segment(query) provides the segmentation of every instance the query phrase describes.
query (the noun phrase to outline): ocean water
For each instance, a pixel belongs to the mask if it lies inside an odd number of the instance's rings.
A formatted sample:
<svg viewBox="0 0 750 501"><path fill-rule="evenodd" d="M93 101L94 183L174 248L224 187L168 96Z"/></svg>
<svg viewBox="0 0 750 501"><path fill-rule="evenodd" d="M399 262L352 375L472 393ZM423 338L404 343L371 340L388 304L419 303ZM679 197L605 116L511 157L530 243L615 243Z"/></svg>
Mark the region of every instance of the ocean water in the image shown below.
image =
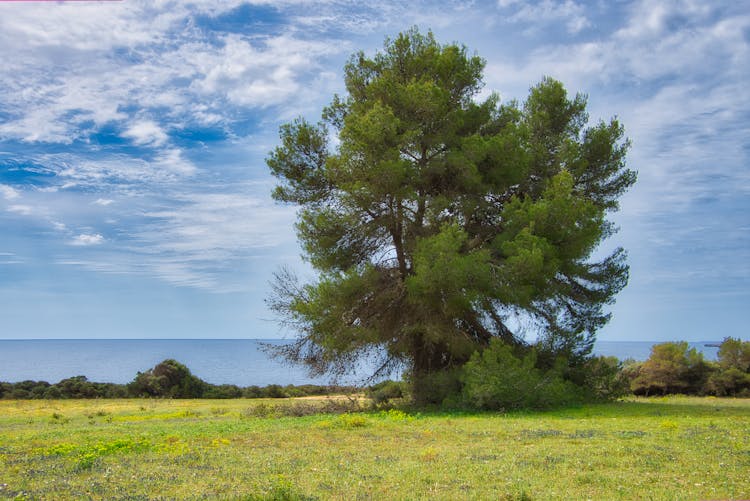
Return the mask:
<svg viewBox="0 0 750 501"><path fill-rule="evenodd" d="M325 384L327 380L310 378L303 369L286 365L268 356L262 349L263 343L276 344L285 342L277 340L163 340L122 339L118 340L0 340L0 381L16 382L26 380L40 380L55 382L71 376L84 375L91 381L123 384L132 381L138 372L146 371L165 359L174 359L186 365L193 374L212 384L236 384L241 386L277 384Z"/></svg>
<svg viewBox="0 0 750 501"><path fill-rule="evenodd" d="M283 340L149 340L136 339L132 340L0 340L0 381L15 382L26 380L41 380L54 383L68 377L82 375L95 382L127 383L133 380L138 371L146 371L165 359L172 358L186 365L195 375L212 384L235 384L241 386L277 384L327 384L327 378L310 378L303 368L288 366L270 357L262 348L262 343L277 344L288 342ZM642 360L648 359L653 342L624 342L598 341L594 349L595 354ZM702 343L690 343L704 354L707 359L715 359L718 350ZM368 375L364 369L360 375L343 382L356 383Z"/></svg>

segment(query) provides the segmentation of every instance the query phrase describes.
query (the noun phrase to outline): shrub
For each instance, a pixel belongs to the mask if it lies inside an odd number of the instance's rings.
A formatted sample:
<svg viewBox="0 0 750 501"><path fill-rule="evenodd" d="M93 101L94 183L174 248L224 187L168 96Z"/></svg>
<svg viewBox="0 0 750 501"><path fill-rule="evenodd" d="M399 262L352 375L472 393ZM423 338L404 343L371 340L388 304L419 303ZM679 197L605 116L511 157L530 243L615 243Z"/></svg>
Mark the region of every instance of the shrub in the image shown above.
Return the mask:
<svg viewBox="0 0 750 501"><path fill-rule="evenodd" d="M59 388L55 385L53 385L44 392L43 398L48 399L58 399L62 398L62 393Z"/></svg>
<svg viewBox="0 0 750 501"><path fill-rule="evenodd" d="M242 396L245 398L262 398L262 389L256 385L252 385L254 386L249 386L242 389Z"/></svg>
<svg viewBox="0 0 750 501"><path fill-rule="evenodd" d="M273 384L267 386L263 389L262 396L266 398L287 398L288 396L285 391L283 387L277 384Z"/></svg>
<svg viewBox="0 0 750 501"><path fill-rule="evenodd" d="M638 373L630 384L634 393L643 395L656 394L683 393L701 393L704 387L712 369L710 365L704 361L703 355L694 348L690 348L687 342L670 342L658 344L652 347L651 355L640 367Z"/></svg>
<svg viewBox="0 0 750 501"><path fill-rule="evenodd" d="M743 341L727 336L720 345L718 353L718 368L708 379L706 386L706 392L719 396L744 396L750 393L750 341Z"/></svg>
<svg viewBox="0 0 750 501"><path fill-rule="evenodd" d="M718 355L719 366L723 369L728 369L733 368L746 373L750 372L750 341L743 341L730 337L726 337L721 344L719 348Z"/></svg>
<svg viewBox="0 0 750 501"><path fill-rule="evenodd" d="M462 374L462 368L455 368L432 372L427 374L411 376L411 392L414 398L414 403L419 406L430 405L443 405L452 406L455 401L460 399L462 384L461 380Z"/></svg>
<svg viewBox="0 0 750 501"><path fill-rule="evenodd" d="M228 384L214 385L206 384L202 398L215 399L225 399L238 398L244 395L241 388L235 385Z"/></svg>
<svg viewBox="0 0 750 501"><path fill-rule="evenodd" d="M574 379L572 380L584 389L591 400L613 400L624 396L630 392L630 382L623 371L623 363L613 356L600 356L591 358L583 363L581 367L576 369L579 380Z"/></svg>
<svg viewBox="0 0 750 501"><path fill-rule="evenodd" d="M61 380L55 385L60 391L62 398L69 398L73 399L78 398L95 398L99 396L99 392L94 383L88 381L87 376L80 375Z"/></svg>
<svg viewBox="0 0 750 501"><path fill-rule="evenodd" d="M100 386L102 395L99 395L104 398L126 398L130 396L128 392L127 386L119 384L109 383L95 383Z"/></svg>
<svg viewBox="0 0 750 501"><path fill-rule="evenodd" d="M536 353L532 350L522 358L516 357L510 347L494 338L488 347L482 353L476 352L464 367L462 376L464 401L469 405L478 409L503 410L526 408L546 408L582 402L582 392L576 385L563 379L561 366L544 372L536 368Z"/></svg>
<svg viewBox="0 0 750 501"><path fill-rule="evenodd" d="M172 359L168 359L158 364L153 368L143 373L139 372L133 382L128 385L129 391L136 396L145 396L179 398L198 398L202 397L207 387L206 383L194 376L186 366Z"/></svg>
<svg viewBox="0 0 750 501"><path fill-rule="evenodd" d="M389 380L386 380L371 386L366 390L366 394L372 401L376 405L387 405L391 400L404 398L406 394L406 383Z"/></svg>
<svg viewBox="0 0 750 501"><path fill-rule="evenodd" d="M721 369L712 374L709 378L706 384L706 388L707 392L718 396L745 396L750 390L750 374L733 367L726 369Z"/></svg>

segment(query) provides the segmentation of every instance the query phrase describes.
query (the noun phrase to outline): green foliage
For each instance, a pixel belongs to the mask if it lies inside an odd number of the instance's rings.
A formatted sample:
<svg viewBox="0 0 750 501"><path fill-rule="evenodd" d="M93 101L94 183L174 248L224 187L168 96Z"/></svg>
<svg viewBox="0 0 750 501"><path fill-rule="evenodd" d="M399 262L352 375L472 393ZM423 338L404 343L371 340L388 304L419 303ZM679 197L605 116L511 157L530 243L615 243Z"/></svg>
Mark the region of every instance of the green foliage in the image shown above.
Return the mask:
<svg viewBox="0 0 750 501"><path fill-rule="evenodd" d="M9 399L43 399L96 398L122 398L128 396L125 386L109 383L101 383L91 382L84 376L69 377L55 384L51 384L44 381L24 381L16 383L0 382L0 398Z"/></svg>
<svg viewBox="0 0 750 501"><path fill-rule="evenodd" d="M725 369L721 369L711 374L706 384L706 392L718 396L731 396L750 397L750 373L742 371L734 367Z"/></svg>
<svg viewBox="0 0 750 501"><path fill-rule="evenodd" d="M201 398L215 399L238 398L243 397L243 390L239 386L227 384L215 385L206 384Z"/></svg>
<svg viewBox="0 0 750 501"><path fill-rule="evenodd" d="M565 359L572 368L585 363L596 331L610 319L604 308L627 283L628 270L622 248L599 262L590 259L596 246L614 231L606 216L617 207L617 200L635 180L635 173L624 166L628 143L617 119L588 126L585 95L569 96L561 83L547 77L532 88L525 102L500 104L496 94L478 100L485 61L456 44L440 45L433 36L413 29L386 41L383 51L371 57L355 53L345 67L346 96L335 96L317 125L300 118L280 127L280 145L271 152L266 162L279 183L273 194L276 200L300 205L297 232L307 259L320 272L317 281L302 286L289 272L279 272L269 304L289 326L302 334L295 345L275 350L289 361L306 364L314 374L344 374L356 368L361 357L376 358L377 376L407 366L417 400L436 401L456 383L455 372L495 337L516 348L526 345L524 338L510 328L514 316L533 321L538 328L540 353L552 360Z"/></svg>
<svg viewBox="0 0 750 501"><path fill-rule="evenodd" d="M206 390L206 383L194 376L186 366L172 359L167 359L145 372L137 375L133 382L128 385L130 392L136 396L182 398L201 398Z"/></svg>
<svg viewBox="0 0 750 501"><path fill-rule="evenodd" d="M694 348L689 348L687 341L662 343L653 346L650 357L640 366L631 383L631 388L635 394L642 395L677 393L696 394L702 391L711 370L710 365L704 361L703 355Z"/></svg>
<svg viewBox="0 0 750 501"><path fill-rule="evenodd" d="M750 341L743 341L727 336L720 345L718 353L718 368L709 378L706 384L706 392L720 396L750 396Z"/></svg>
<svg viewBox="0 0 750 501"><path fill-rule="evenodd" d="M588 394L589 399L596 401L614 400L630 393L630 382L623 372L623 364L615 357L600 356L591 358L582 365L574 369L568 376L571 381L584 389Z"/></svg>
<svg viewBox="0 0 750 501"><path fill-rule="evenodd" d="M211 399L248 398L283 398L328 395L350 394L356 391L355 387L321 385L290 385L284 386L272 384L264 387L252 386L243 388L232 384L214 385L203 381L191 374L189 369L182 364L173 360L166 360L144 373L139 372L132 382L127 385L91 382L83 375L64 379L54 385L44 381L23 381L16 383L0 382L0 399L74 399L154 397L159 398L204 398Z"/></svg>
<svg viewBox="0 0 750 501"><path fill-rule="evenodd" d="M462 386L461 378L463 369L462 367L450 368L452 369L435 370L412 375L410 380L414 403L420 406L429 405L443 405L448 408L455 407L460 404L457 399L460 394Z"/></svg>
<svg viewBox="0 0 750 501"><path fill-rule="evenodd" d="M544 372L536 367L536 355L533 350L521 358L515 355L512 348L498 340L493 339L488 348L473 355L463 370L463 396L466 403L477 409L500 410L507 410L531 408L539 409L569 405L582 402L583 398L581 389L572 383L563 379L561 368L554 369Z"/></svg>
<svg viewBox="0 0 750 501"><path fill-rule="evenodd" d="M594 367L594 374L598 373L605 380L587 382L584 386L591 389L598 388L614 396L623 395L623 385L630 388L637 395L662 395L676 393L699 395L734 396L750 397L750 342L728 337L719 346L717 362L709 362L703 359L703 355L685 342L672 342L655 345L649 358L642 363L627 359L622 365L614 359L607 361L605 366ZM571 374L571 380L580 383L580 376L575 369Z"/></svg>
<svg viewBox="0 0 750 501"><path fill-rule="evenodd" d="M733 368L743 372L750 372L750 341L742 341L736 338L726 337L721 344L718 351L718 358L719 364L722 369L729 369Z"/></svg>
<svg viewBox="0 0 750 501"><path fill-rule="evenodd" d="M375 406L387 405L393 400L403 399L408 393L408 389L405 382L399 381L386 380L369 387L366 392L367 397L370 398Z"/></svg>

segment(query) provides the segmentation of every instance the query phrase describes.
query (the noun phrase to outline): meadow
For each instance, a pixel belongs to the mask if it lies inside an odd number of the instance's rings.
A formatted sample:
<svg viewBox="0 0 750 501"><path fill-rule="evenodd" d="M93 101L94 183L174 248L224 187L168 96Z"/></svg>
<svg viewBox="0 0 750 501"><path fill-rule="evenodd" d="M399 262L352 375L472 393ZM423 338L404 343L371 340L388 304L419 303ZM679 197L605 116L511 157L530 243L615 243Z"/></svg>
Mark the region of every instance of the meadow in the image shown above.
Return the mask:
<svg viewBox="0 0 750 501"><path fill-rule="evenodd" d="M340 409L357 403L319 399L251 400L102 400L0 401L0 499L534 499L750 499L750 400L688 397L637 399L544 412L490 413L408 412L400 409L337 414L309 414L313 407Z"/></svg>

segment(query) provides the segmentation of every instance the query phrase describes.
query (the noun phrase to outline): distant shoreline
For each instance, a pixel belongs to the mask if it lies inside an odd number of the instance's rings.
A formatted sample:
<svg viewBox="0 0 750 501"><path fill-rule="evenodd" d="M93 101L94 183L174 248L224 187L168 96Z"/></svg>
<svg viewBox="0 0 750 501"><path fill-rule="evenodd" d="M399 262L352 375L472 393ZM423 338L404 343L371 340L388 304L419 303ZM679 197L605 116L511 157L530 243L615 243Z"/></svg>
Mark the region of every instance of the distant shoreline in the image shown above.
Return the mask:
<svg viewBox="0 0 750 501"><path fill-rule="evenodd" d="M162 339L144 338L98 339L79 338L75 339L0 339L0 381L17 382L27 380L58 381L78 375L86 376L88 380L122 384L129 383L137 372L146 370L165 359L175 359L187 365L196 376L214 385L231 384L240 386L293 385L313 384L326 385L332 382L327 378L310 378L303 367L289 366L270 357L263 349L264 344L277 345L294 342L288 338L252 338L242 339L222 338L180 339L166 338ZM645 360L650 354L651 346L663 341L599 341L594 344L594 355L614 356L621 360ZM704 346L714 341L689 342L709 360L715 359L718 349ZM370 369L365 363L360 371L339 383L357 385Z"/></svg>

